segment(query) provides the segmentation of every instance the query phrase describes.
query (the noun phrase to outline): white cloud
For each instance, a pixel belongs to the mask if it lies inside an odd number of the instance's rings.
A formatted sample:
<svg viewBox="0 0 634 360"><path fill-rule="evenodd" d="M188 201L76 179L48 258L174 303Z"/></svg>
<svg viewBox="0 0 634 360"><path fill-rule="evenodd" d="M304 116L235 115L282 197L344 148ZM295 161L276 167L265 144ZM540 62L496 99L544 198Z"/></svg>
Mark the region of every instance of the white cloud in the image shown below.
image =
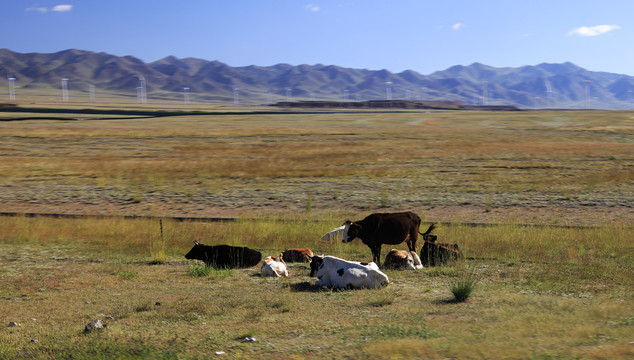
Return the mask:
<svg viewBox="0 0 634 360"><path fill-rule="evenodd" d="M313 4L312 3L305 6L306 9L312 12L316 12L320 11L320 9L319 5Z"/></svg>
<svg viewBox="0 0 634 360"><path fill-rule="evenodd" d="M592 26L588 27L584 26L571 30L568 34L569 35L592 36L596 36L601 35L607 33L611 31L620 29L620 26L614 25L598 25L596 26Z"/></svg>
<svg viewBox="0 0 634 360"><path fill-rule="evenodd" d="M27 11L36 11L41 13L45 13L49 10L45 7L38 7L35 6L25 9Z"/></svg>
<svg viewBox="0 0 634 360"><path fill-rule="evenodd" d="M61 5L57 5L50 9L51 10L49 11L60 12L68 12L72 10L74 5L70 5L60 4ZM33 6L26 9L24 10L29 11L34 11L42 13L47 13L49 10L47 7L43 7Z"/></svg>
<svg viewBox="0 0 634 360"><path fill-rule="evenodd" d="M454 24L452 27L453 30L457 31L463 29L465 26L465 24L459 22L459 23Z"/></svg>
<svg viewBox="0 0 634 360"><path fill-rule="evenodd" d="M73 6L74 5L57 5L52 8L52 11L59 12L67 12L72 10Z"/></svg>

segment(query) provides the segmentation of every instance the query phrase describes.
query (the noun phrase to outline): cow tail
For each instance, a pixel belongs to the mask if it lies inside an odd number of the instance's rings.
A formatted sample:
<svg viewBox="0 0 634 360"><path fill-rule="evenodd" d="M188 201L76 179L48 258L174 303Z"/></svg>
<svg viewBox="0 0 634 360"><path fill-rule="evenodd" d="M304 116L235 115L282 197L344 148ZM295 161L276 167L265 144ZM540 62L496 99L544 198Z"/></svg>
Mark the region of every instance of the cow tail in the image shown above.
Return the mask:
<svg viewBox="0 0 634 360"><path fill-rule="evenodd" d="M436 223L432 223L431 225L425 233L420 233L420 231L419 230L419 234L424 236L430 234L436 227Z"/></svg>

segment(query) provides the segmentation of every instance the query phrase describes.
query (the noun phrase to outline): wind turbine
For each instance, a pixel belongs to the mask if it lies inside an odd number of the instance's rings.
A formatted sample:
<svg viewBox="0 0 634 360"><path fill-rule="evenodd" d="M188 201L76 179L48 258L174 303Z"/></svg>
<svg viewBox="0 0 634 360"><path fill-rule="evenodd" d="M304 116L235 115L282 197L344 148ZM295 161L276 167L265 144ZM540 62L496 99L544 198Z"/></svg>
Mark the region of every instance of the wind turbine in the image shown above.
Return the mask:
<svg viewBox="0 0 634 360"><path fill-rule="evenodd" d="M552 87L550 82L546 78L545 83L547 95L547 99L548 103L547 102L547 106L548 108L550 103L550 105L554 105L553 98L553 92Z"/></svg>
<svg viewBox="0 0 634 360"><path fill-rule="evenodd" d="M15 92L14 81L16 80L13 76L9 76L8 78L9 84L9 99L10 101L14 101L15 99Z"/></svg>
<svg viewBox="0 0 634 360"><path fill-rule="evenodd" d="M146 90L146 82L144 76L140 74L138 74L138 78L140 83L139 87L137 87L137 92L138 102L142 104L146 104L147 103Z"/></svg>
<svg viewBox="0 0 634 360"><path fill-rule="evenodd" d="M184 99L184 103L185 105L189 104L189 87L184 87L183 89Z"/></svg>
<svg viewBox="0 0 634 360"><path fill-rule="evenodd" d="M67 84L68 80L67 78L63 78L61 79L62 95L62 101L65 103L69 102L68 101L68 86Z"/></svg>
<svg viewBox="0 0 634 360"><path fill-rule="evenodd" d="M488 105L488 81L483 81L483 87L482 104L484 105Z"/></svg>
<svg viewBox="0 0 634 360"><path fill-rule="evenodd" d="M586 109L589 109L590 107L589 89L589 84L592 82L589 80L584 80L585 86L585 93Z"/></svg>
<svg viewBox="0 0 634 360"><path fill-rule="evenodd" d="M386 83L385 81L386 89L386 100L392 100L392 91L391 87L392 83L391 81L387 81Z"/></svg>
<svg viewBox="0 0 634 360"><path fill-rule="evenodd" d="M234 89L233 87L234 104L237 105L239 104L239 90L241 90L237 87L235 87Z"/></svg>
<svg viewBox="0 0 634 360"><path fill-rule="evenodd" d="M286 92L287 101L292 101L292 88L288 88L287 87Z"/></svg>
<svg viewBox="0 0 634 360"><path fill-rule="evenodd" d="M89 94L90 102L94 102L95 100L95 85L91 85L93 84L89 85Z"/></svg>

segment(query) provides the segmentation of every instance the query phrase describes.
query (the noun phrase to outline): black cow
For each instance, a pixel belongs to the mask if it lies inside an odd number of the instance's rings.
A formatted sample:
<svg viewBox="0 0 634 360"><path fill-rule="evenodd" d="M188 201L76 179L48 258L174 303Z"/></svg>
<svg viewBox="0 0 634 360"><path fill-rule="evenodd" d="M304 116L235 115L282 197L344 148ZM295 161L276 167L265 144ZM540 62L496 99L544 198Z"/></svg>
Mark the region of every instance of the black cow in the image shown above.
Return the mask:
<svg viewBox="0 0 634 360"><path fill-rule="evenodd" d="M262 256L261 252L245 247L240 247L225 245L207 246L195 241L195 245L185 256L186 259L202 260L208 266L212 266L216 268L245 268L254 266L260 263Z"/></svg>
<svg viewBox="0 0 634 360"><path fill-rule="evenodd" d="M343 242L346 243L358 238L369 247L372 253L374 262L380 264L381 245L386 244L395 245L406 241L409 251L416 251L416 244L421 220L419 216L412 212L400 212L398 213L378 213L372 214L360 221L354 222L347 220L344 224L344 231Z"/></svg>
<svg viewBox="0 0 634 360"><path fill-rule="evenodd" d="M457 244L450 244L436 243L437 235L431 234L431 233L435 228L435 224L432 224L426 232L422 234L424 242L420 255L420 259L423 266L433 266L445 264L449 261L461 259L463 255Z"/></svg>

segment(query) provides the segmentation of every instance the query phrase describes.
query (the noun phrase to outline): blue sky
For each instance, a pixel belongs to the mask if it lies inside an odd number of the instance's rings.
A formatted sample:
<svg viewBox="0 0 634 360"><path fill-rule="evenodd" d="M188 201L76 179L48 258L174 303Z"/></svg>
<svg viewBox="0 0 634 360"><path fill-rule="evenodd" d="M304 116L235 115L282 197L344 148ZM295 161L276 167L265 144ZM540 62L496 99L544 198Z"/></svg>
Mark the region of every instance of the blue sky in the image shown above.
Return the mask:
<svg viewBox="0 0 634 360"><path fill-rule="evenodd" d="M475 62L497 67L511 67L570 61L589 70L634 75L633 47L634 33L634 0L596 1L570 0L492 1L441 0L179 0L1 0L0 47L19 52L55 52L71 48L138 57L148 63L170 55L220 61L232 66L288 64L322 64L374 70L386 69L393 72L413 70L425 75L456 65L468 65Z"/></svg>

